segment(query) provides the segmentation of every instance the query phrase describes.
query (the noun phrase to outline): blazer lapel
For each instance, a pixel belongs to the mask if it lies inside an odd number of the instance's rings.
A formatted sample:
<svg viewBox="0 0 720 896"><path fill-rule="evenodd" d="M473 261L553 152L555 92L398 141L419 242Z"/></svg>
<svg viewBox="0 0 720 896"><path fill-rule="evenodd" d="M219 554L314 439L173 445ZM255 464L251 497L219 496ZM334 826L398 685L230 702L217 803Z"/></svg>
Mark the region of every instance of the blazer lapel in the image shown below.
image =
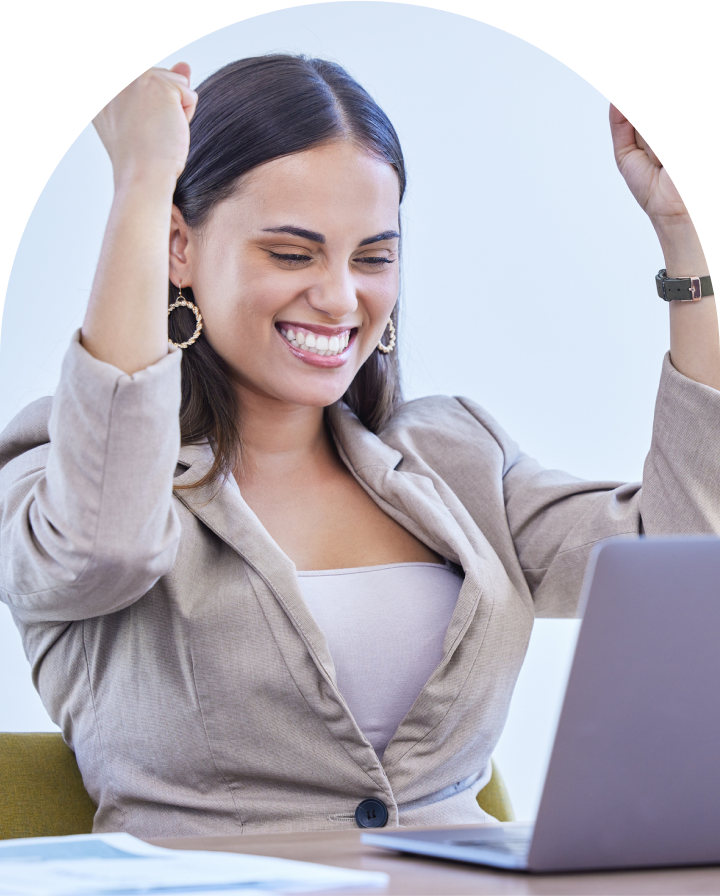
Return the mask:
<svg viewBox="0 0 720 896"><path fill-rule="evenodd" d="M336 688L336 671L324 635L306 606L299 589L295 565L271 537L255 514L243 499L239 488L233 480L199 487L177 488L199 481L211 467L213 455L210 445L206 444L183 446L179 456L179 464L186 468L176 476L174 482L174 495L212 531L238 553L264 581L282 606L305 641L317 664L330 682Z"/></svg>
<svg viewBox="0 0 720 896"><path fill-rule="evenodd" d="M495 607L496 587L484 588L487 583L499 583L504 573L494 552L459 500L414 452L403 453L367 431L347 406L338 403L329 410L329 417L340 455L357 480L386 512L427 545L463 568L464 580L443 644L443 658L392 737L384 754L383 767L393 786L401 794L408 784L420 778L437 746L436 737L443 738L444 721L466 682L469 669L483 649ZM462 639L472 625L473 637L468 641Z"/></svg>
<svg viewBox="0 0 720 896"><path fill-rule="evenodd" d="M344 403L339 402L328 409L330 424L341 457L357 480L383 510L426 545L462 568L465 574L464 583L444 641L444 653L450 652L466 630L479 603L482 592L481 580L478 573L481 566L476 545L471 544L465 531L439 494L431 477L421 474L399 469L404 459L403 454L367 430Z"/></svg>
<svg viewBox="0 0 720 896"><path fill-rule="evenodd" d="M244 560L264 582L270 594L258 594L258 600L273 599L280 605L304 644L313 662L307 666L298 663L291 651L283 651L293 679L310 707L321 717L332 733L379 789L392 796L383 768L372 747L359 728L337 687L336 671L325 637L305 603L299 588L295 565L270 536L243 498L237 485L230 481L208 486L182 489L177 488L200 480L210 468L213 458L209 445L185 446L179 456L180 465L187 468L175 476L175 495L185 506ZM318 669L327 685L319 689L316 675L303 672L304 668ZM278 647L284 643L282 627L276 631ZM267 614L268 625L275 626Z"/></svg>

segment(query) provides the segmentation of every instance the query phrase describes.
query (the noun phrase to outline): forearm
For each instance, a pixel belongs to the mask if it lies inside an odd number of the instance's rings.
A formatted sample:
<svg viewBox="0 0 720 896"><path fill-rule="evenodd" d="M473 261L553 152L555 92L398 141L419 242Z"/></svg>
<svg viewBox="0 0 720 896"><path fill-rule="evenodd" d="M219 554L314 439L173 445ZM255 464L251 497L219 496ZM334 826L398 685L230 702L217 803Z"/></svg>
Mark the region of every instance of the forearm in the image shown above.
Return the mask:
<svg viewBox="0 0 720 896"><path fill-rule="evenodd" d="M95 357L110 364L131 375L158 361L167 353L168 251L172 198L175 181L164 173L147 173L136 175L117 185L81 335L82 345Z"/></svg>
<svg viewBox="0 0 720 896"><path fill-rule="evenodd" d="M715 296L709 296L698 302L670 302L670 354L673 366L681 373L690 379L720 390L720 335ZM689 216L681 216L676 219L652 220L665 257L665 266L669 277L704 276L710 273L696 231Z"/></svg>

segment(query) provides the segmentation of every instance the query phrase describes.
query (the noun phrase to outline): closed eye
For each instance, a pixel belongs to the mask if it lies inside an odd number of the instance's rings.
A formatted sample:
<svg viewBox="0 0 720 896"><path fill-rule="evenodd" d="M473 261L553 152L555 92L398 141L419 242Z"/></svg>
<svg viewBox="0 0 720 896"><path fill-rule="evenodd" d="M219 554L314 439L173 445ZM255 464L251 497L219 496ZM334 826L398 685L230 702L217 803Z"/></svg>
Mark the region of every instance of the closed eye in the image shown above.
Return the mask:
<svg viewBox="0 0 720 896"><path fill-rule="evenodd" d="M271 256L289 264L305 264L306 261L312 261L311 255L303 255L292 253L287 253L274 252L268 248ZM381 256L365 256L362 258L355 259L361 264L369 264L378 267L383 264L395 264L395 258L384 258Z"/></svg>
<svg viewBox="0 0 720 896"><path fill-rule="evenodd" d="M292 254L278 253L268 250L271 257L292 264L303 264L312 260L310 256L302 254Z"/></svg>

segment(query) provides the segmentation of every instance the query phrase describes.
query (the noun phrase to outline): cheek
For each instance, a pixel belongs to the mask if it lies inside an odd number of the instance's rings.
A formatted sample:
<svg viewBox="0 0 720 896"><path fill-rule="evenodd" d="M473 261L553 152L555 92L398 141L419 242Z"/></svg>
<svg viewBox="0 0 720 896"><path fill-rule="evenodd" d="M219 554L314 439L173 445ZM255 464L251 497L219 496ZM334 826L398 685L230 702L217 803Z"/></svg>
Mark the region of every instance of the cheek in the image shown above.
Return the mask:
<svg viewBox="0 0 720 896"><path fill-rule="evenodd" d="M226 293L219 297L216 293L210 297L206 296L202 299L201 310L203 315L205 336L211 344L221 355L226 353L228 345L235 343L243 331L242 322L247 316L247 312L241 301L236 301L232 295Z"/></svg>
<svg viewBox="0 0 720 896"><path fill-rule="evenodd" d="M372 353L383 336L393 309L397 301L399 289L399 278L395 272L388 276L382 276L368 277L363 292L363 303L367 320L369 325L361 332L358 345L359 351L359 363L362 364Z"/></svg>
<svg viewBox="0 0 720 896"><path fill-rule="evenodd" d="M366 298L366 305L374 323L384 326L392 311L398 298L399 286L399 277L396 271L393 271L386 276L367 277L368 282L364 290Z"/></svg>
<svg viewBox="0 0 720 896"><path fill-rule="evenodd" d="M245 267L241 267L233 274L211 284L205 284L201 309L207 322L208 334L221 341L230 334L226 331L231 330L236 339L250 334L261 325L267 329L267 321L275 314L290 295L289 284L275 272L255 272Z"/></svg>

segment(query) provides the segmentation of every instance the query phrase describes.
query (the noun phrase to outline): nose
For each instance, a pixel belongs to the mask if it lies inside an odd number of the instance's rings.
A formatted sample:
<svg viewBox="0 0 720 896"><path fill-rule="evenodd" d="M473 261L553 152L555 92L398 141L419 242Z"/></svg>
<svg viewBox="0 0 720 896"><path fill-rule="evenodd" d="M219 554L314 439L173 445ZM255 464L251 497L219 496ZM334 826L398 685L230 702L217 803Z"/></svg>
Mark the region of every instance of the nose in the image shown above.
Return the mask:
<svg viewBox="0 0 720 896"><path fill-rule="evenodd" d="M334 320L340 320L357 309L358 303L356 285L351 271L345 266L339 266L322 270L317 280L307 292L307 299L309 304L313 309Z"/></svg>

